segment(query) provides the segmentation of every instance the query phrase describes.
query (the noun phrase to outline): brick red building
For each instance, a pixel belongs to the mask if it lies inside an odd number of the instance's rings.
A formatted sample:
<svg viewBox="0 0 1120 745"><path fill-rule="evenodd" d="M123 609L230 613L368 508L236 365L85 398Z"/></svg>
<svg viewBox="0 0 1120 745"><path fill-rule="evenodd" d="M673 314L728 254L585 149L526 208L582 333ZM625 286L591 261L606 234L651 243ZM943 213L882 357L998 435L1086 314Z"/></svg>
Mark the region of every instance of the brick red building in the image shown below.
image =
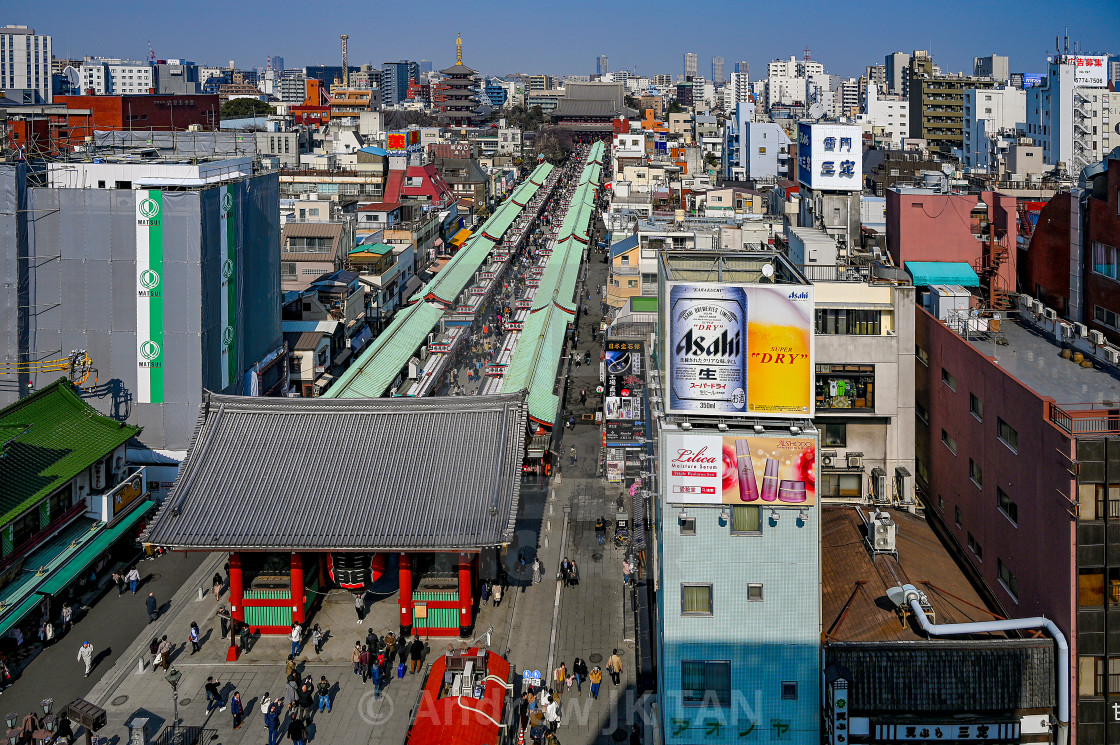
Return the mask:
<svg viewBox="0 0 1120 745"><path fill-rule="evenodd" d="M1088 170L1091 174L1086 189L1056 195L1043 207L1027 250L1019 250L1020 288L1056 311L1061 317L1083 323L1091 329L1102 331L1111 344L1120 344L1120 231L1120 208L1117 203L1120 190L1120 159L1108 159ZM1071 267L1079 265L1080 288L1071 288Z"/></svg>

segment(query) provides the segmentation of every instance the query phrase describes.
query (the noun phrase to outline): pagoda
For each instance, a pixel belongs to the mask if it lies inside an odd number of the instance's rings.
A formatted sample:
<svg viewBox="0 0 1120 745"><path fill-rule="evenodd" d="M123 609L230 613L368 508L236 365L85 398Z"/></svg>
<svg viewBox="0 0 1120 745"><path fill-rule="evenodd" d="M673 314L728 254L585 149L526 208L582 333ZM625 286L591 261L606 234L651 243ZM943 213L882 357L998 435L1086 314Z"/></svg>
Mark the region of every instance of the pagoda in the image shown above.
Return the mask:
<svg viewBox="0 0 1120 745"><path fill-rule="evenodd" d="M472 127L480 118L478 113L479 103L478 92L480 77L478 72L462 63L462 40L460 35L456 40L457 52L457 61L455 65L440 71L443 78L439 84L432 89L433 101L438 108L437 117L443 127Z"/></svg>

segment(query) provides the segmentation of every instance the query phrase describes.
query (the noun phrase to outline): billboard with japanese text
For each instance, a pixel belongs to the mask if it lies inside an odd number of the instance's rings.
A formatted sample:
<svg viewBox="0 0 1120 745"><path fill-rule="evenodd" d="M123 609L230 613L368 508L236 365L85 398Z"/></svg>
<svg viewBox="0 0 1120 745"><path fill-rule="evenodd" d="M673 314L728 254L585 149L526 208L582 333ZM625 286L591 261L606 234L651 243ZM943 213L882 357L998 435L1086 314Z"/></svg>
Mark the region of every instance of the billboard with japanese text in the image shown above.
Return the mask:
<svg viewBox="0 0 1120 745"><path fill-rule="evenodd" d="M857 191L862 188L862 142L861 127L857 125L800 122L798 126L797 171L799 182L813 189L826 190Z"/></svg>
<svg viewBox="0 0 1120 745"><path fill-rule="evenodd" d="M1074 81L1074 86L1097 87L1106 87L1108 79L1108 58L1104 56L1076 55L1067 55L1062 58L1062 63L1075 68Z"/></svg>
<svg viewBox="0 0 1120 745"><path fill-rule="evenodd" d="M643 400L645 384L644 361L644 342L610 338L604 345L604 384L603 401L605 432L608 441L635 441L644 437L644 411Z"/></svg>
<svg viewBox="0 0 1120 745"><path fill-rule="evenodd" d="M814 288L810 285L779 285L666 282L662 335L665 346L667 401L668 413L786 417L810 417L814 414L813 351Z"/></svg>
<svg viewBox="0 0 1120 745"><path fill-rule="evenodd" d="M815 471L817 446L815 437L735 436L718 433L666 432L664 436L665 502L671 504L771 505L810 506L816 502Z"/></svg>

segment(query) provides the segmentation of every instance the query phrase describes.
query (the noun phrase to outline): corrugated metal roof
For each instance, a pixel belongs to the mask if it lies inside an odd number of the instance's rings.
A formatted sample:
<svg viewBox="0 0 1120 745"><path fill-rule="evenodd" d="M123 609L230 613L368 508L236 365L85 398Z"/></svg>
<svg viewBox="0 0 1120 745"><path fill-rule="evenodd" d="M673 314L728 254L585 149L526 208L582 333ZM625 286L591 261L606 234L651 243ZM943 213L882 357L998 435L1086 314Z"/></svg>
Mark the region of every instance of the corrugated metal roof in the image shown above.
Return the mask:
<svg viewBox="0 0 1120 745"><path fill-rule="evenodd" d="M971 265L965 262L911 261L907 261L904 268L912 276L915 287L933 285L959 285L967 287L979 287L979 278Z"/></svg>
<svg viewBox="0 0 1120 745"><path fill-rule="evenodd" d="M524 399L522 395L376 400L289 399L225 396L207 392L201 408L198 427L174 488L142 538L147 543L175 548L305 550L460 550L507 544L513 535L518 505L524 429Z"/></svg>

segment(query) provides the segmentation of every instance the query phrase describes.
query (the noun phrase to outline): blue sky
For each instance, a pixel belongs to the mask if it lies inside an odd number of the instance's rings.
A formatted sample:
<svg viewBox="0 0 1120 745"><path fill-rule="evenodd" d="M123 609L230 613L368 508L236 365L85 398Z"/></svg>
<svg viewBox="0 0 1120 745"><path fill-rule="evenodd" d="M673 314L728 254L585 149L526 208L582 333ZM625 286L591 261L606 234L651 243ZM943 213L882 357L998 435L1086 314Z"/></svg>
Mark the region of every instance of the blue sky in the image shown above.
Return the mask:
<svg viewBox="0 0 1120 745"><path fill-rule="evenodd" d="M886 52L929 48L942 69L971 71L972 57L996 53L1010 55L1012 71L1042 72L1057 35L1068 25L1071 42L1079 39L1083 51L1120 52L1120 2L1116 0L1019 0L1012 2L985 0L830 2L811 0L761 3L751 2L647 0L639 3L522 0L387 2L342 0L320 3L297 0L195 0L180 2L2 0L0 4L0 24L24 24L53 36L56 56L98 55L146 58L149 40L159 58L183 57L204 64L226 64L231 58L244 67L263 66L267 54L283 55L289 67L320 63L340 64L339 33L349 33L351 64L404 59L431 59L437 69L453 64L455 32L464 34L464 62L489 74L517 73L590 74L598 54L608 54L611 70L636 68L640 74L682 73L684 51L697 52L701 74L710 75L710 59L716 55L725 57L727 73L739 59L751 63L752 79L764 75L766 62L777 57L801 56L805 47L833 73L858 76L867 64L881 63Z"/></svg>

